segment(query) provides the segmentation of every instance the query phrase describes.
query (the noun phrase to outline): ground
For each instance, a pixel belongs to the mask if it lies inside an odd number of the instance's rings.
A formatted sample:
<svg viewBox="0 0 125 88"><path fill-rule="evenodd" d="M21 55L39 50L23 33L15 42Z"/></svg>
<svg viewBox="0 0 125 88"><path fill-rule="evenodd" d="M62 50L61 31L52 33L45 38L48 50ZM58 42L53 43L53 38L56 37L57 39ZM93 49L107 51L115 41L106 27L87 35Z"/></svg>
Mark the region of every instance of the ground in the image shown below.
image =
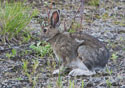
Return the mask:
<svg viewBox="0 0 125 88"><path fill-rule="evenodd" d="M110 50L111 56L106 67L103 71L97 73L96 75L90 76L73 77L66 75L68 74L62 75L52 75L53 70L54 70L59 67L54 58L55 58L54 54L43 57L41 56L30 48L31 44L36 43L37 45L39 41L30 41L29 43L25 44L15 44L17 45L12 44L8 45L9 44L2 44L0 41L0 88L33 88L31 87L38 88L84 88L97 88L125 88L125 27L124 8L125 8L124 4L125 4L124 0L103 0L101 1L99 6L92 6L85 4L84 8L84 12L82 25L83 31L97 38L101 41L105 42L107 44L107 48ZM77 27L75 26L71 27L73 28L80 28L79 23L80 25L80 13L76 13L80 5L80 0L63 0L59 1L55 1L54 6L55 4L56 9L60 9L61 13L61 27L63 30L64 26L64 22L65 24L68 29L72 22L74 17L76 16L76 21ZM30 33L33 33L35 37L36 35L40 36L39 31L42 31L38 22L36 22L36 19L40 19L41 15L43 18L48 13L46 7L50 4L49 0L42 2L35 0L39 2L34 2L36 7L39 9L40 13L39 17L34 17L33 21L27 26L33 29ZM14 53L16 49L16 54L14 54ZM9 53L13 53L13 55L11 54Z"/></svg>

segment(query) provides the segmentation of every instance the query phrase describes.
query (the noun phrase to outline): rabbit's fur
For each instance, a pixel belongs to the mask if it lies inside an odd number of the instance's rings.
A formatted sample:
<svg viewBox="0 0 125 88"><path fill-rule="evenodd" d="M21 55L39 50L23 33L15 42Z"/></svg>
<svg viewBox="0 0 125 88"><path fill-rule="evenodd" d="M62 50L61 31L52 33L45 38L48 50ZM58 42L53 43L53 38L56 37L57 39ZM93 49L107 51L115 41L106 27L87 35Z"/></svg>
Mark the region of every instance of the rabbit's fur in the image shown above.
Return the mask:
<svg viewBox="0 0 125 88"><path fill-rule="evenodd" d="M49 26L43 27L42 36L42 38L46 40L46 41L50 43L55 54L58 62L61 61L62 63L62 67L61 65L60 69L54 71L53 74L58 74L61 69L62 73L63 68L67 67L72 68L72 71L70 71L69 75L75 76L80 75L91 75L95 74L95 69L98 68L103 68L107 64L109 56L109 52L107 48L106 48L104 44L97 39L92 36L89 35L85 33L79 32L72 33L66 32L60 32L60 31L57 24L59 20L59 15L58 11L56 11L52 14L50 23L51 22Z"/></svg>

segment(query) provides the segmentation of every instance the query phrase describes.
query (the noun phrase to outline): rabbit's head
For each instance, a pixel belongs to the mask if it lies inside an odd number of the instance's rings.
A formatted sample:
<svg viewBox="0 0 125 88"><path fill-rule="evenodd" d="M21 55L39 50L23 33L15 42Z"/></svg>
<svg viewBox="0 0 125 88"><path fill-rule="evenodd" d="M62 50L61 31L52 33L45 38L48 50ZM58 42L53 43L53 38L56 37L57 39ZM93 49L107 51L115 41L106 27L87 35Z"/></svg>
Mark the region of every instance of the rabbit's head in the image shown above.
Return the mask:
<svg viewBox="0 0 125 88"><path fill-rule="evenodd" d="M42 34L41 32L42 38L43 40L47 41L54 37L56 34L60 33L59 28L58 28L60 24L60 12L58 11L54 11L51 16L51 18L47 20L47 22L44 21L44 23L42 23Z"/></svg>

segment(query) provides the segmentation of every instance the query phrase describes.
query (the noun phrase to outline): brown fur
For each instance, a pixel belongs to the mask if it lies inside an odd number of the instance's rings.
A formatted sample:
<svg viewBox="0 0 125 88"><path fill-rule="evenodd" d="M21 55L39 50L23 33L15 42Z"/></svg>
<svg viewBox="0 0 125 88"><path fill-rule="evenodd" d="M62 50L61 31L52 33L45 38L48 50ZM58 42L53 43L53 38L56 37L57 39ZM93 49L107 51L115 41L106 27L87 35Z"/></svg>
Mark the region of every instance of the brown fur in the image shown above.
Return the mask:
<svg viewBox="0 0 125 88"><path fill-rule="evenodd" d="M66 32L60 32L58 28L56 26L58 17L59 17L57 13L55 12L53 13L57 15L55 15L53 16L52 14L50 26L44 28L48 29L47 30L47 32L45 33L42 32L42 38L47 39L47 43L48 42L51 44L55 54L59 60L60 59L61 59L63 66L70 66L71 63L73 63L71 67L74 68L79 68L79 65L78 67L79 61L85 64L88 69L90 70L94 70L96 68L102 68L107 64L109 56L109 52L105 46L104 44L94 37L85 33L81 32L72 33ZM78 64L74 65L73 65L75 61L78 62ZM52 19L56 19L54 20L52 22ZM55 22L55 23L51 23L53 22Z"/></svg>

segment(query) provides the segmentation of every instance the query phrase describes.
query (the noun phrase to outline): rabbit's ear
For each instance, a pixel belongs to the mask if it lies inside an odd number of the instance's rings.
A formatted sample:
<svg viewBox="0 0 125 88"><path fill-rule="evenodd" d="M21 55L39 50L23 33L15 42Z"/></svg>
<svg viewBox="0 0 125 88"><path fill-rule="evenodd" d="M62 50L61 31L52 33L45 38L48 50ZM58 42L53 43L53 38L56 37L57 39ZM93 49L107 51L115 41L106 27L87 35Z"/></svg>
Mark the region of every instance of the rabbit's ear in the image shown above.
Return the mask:
<svg viewBox="0 0 125 88"><path fill-rule="evenodd" d="M54 29L56 26L59 26L60 12L59 11L54 11L52 14L50 21L51 19L51 25Z"/></svg>

